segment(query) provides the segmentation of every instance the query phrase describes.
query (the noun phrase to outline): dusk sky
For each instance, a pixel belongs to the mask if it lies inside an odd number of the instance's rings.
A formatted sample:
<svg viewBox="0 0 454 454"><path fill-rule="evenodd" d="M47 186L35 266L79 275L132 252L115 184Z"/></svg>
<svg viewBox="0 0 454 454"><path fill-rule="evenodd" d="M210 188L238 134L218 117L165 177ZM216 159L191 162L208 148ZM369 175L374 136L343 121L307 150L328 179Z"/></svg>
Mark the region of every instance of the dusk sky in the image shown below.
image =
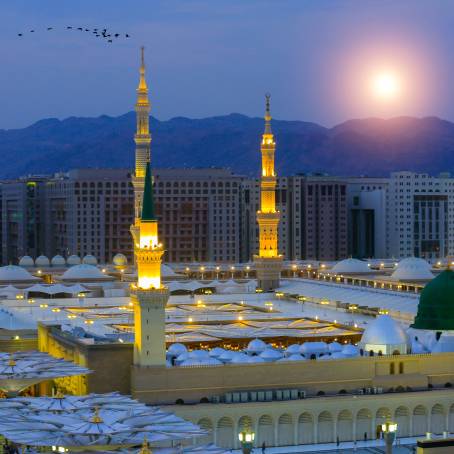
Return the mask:
<svg viewBox="0 0 454 454"><path fill-rule="evenodd" d="M0 41L2 60L0 75L0 128L24 127L39 119L51 117L118 115L133 109L138 78L139 47L146 46L147 75L153 115L162 120L176 116L201 117L237 112L255 116L263 114L263 94L268 91L272 93L272 110L276 118L311 121L330 126L351 118L378 116L387 117L399 115L428 116L434 115L454 121L454 50L454 3L446 0L136 0L76 0L16 0L0 3ZM131 38L109 44L88 33L64 30L67 25L102 28L131 34ZM373 90L374 77L382 73L391 73L398 83L398 94L391 99L381 99ZM46 32L47 26L56 28Z"/></svg>

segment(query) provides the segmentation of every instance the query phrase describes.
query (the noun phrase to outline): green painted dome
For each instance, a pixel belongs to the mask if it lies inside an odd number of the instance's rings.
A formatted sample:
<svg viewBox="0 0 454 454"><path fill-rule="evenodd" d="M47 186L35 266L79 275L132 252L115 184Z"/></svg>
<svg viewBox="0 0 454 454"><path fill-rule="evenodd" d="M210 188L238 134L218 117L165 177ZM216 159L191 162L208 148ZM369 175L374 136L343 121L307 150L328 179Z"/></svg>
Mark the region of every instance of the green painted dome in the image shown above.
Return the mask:
<svg viewBox="0 0 454 454"><path fill-rule="evenodd" d="M418 307L418 311L414 322L411 326L412 328L439 331L450 330L454 330L454 272L451 270L445 270L425 286L421 293Z"/></svg>

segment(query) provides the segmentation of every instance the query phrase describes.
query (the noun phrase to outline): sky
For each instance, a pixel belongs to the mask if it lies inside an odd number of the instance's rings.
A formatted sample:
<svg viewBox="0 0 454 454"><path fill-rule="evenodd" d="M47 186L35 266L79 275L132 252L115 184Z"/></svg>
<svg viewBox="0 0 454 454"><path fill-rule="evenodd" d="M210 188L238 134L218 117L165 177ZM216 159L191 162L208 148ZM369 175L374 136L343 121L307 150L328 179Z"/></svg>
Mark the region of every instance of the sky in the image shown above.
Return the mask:
<svg viewBox="0 0 454 454"><path fill-rule="evenodd" d="M454 121L454 52L451 47L454 37L454 2L443 0L79 0L0 1L0 129L21 128L43 118L77 116L120 115L133 109L138 78L139 48L144 44L146 51L147 77L152 105L152 115L162 120L177 116L197 118L236 112L252 116L263 116L264 93L271 92L273 116L280 119L312 121L329 127L352 118L410 116L437 116ZM131 38L109 44L87 33L64 29L69 25L75 27L102 28L131 34ZM386 99L376 93L375 80L382 74L391 74L398 87L398 94Z"/></svg>

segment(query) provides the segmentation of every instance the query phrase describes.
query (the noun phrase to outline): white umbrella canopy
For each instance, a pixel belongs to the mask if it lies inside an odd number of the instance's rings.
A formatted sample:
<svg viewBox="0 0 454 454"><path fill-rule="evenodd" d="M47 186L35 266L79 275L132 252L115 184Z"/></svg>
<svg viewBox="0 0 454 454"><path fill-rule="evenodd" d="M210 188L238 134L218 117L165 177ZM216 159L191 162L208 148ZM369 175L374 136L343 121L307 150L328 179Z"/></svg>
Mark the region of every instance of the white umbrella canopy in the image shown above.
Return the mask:
<svg viewBox="0 0 454 454"><path fill-rule="evenodd" d="M89 447L94 450L126 448L142 444L145 436L151 443L161 443L190 439L208 434L194 424L162 410L158 407L149 407L117 392L104 395L94 394L83 396L16 398L0 401L0 433L17 444L25 444L38 447L49 446L61 446L74 451L82 451Z"/></svg>
<svg viewBox="0 0 454 454"><path fill-rule="evenodd" d="M51 356L46 353L35 351L21 351L13 353L0 352L0 388L8 394L16 394L27 387L45 380L67 376L82 375L92 372L88 369L77 365L71 362Z"/></svg>

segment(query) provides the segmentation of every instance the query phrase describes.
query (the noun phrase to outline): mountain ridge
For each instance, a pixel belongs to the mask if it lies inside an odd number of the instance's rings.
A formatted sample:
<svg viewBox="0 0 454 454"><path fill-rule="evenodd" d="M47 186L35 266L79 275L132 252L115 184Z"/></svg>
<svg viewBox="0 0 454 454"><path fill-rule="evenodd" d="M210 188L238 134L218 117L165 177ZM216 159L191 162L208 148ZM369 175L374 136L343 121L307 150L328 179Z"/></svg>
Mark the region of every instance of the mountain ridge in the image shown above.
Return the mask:
<svg viewBox="0 0 454 454"><path fill-rule="evenodd" d="M348 120L329 129L316 123L293 120L272 120L272 127L277 141L276 166L279 175L320 172L343 176L359 175L386 176L392 171L409 170L434 174L454 170L454 123L434 116L419 118L404 116L390 119L370 118ZM79 117L73 116L64 119L48 118L40 120L24 128L12 129L0 129L0 154L1 158L0 178L13 178L27 174L46 174L78 167L133 167L134 158L135 112L128 112L118 116ZM231 114L195 119L179 116L163 121L150 116L150 128L152 135L152 159L154 167L228 167L237 174L257 175L260 164L260 143L264 119L236 113Z"/></svg>

